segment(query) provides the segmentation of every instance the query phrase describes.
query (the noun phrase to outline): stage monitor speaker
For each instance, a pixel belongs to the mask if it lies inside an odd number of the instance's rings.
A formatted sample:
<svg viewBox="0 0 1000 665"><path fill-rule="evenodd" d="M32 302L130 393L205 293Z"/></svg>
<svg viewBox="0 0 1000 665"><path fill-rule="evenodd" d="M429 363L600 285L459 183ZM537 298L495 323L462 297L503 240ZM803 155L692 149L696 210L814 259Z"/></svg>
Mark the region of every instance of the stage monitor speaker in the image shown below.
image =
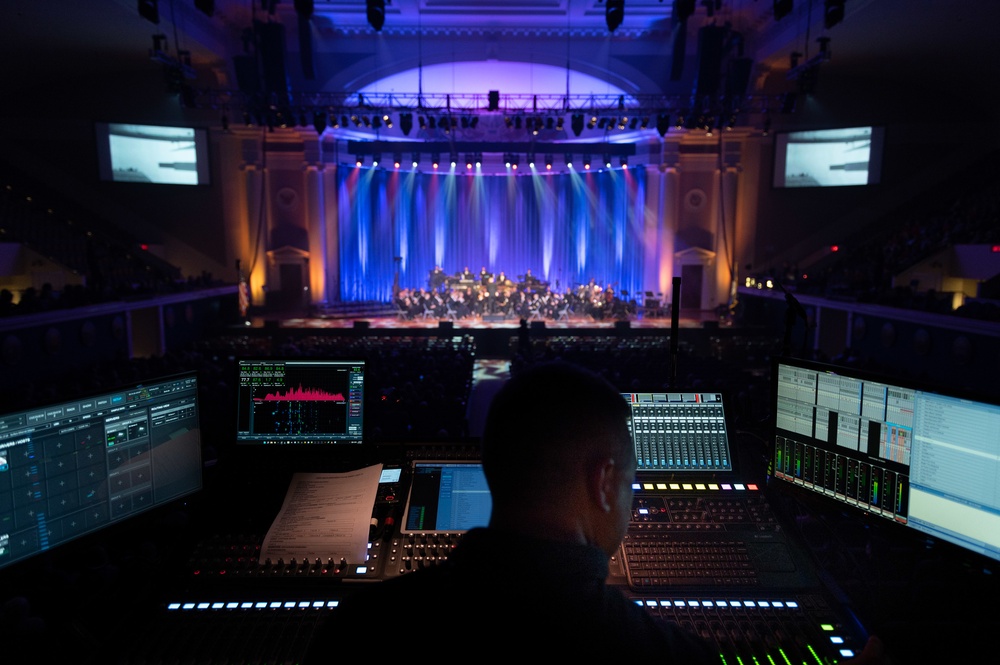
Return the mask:
<svg viewBox="0 0 1000 665"><path fill-rule="evenodd" d="M630 329L630 321L626 320L617 320L614 324L614 328L619 331L626 331Z"/></svg>
<svg viewBox="0 0 1000 665"><path fill-rule="evenodd" d="M441 320L438 325L439 331L446 332L452 332L454 329L454 322L450 320Z"/></svg>
<svg viewBox="0 0 1000 665"><path fill-rule="evenodd" d="M546 326L544 321L535 320L530 322L530 328L534 330L545 330Z"/></svg>
<svg viewBox="0 0 1000 665"><path fill-rule="evenodd" d="M719 330L719 321L704 321L702 324L703 329L710 330Z"/></svg>
<svg viewBox="0 0 1000 665"><path fill-rule="evenodd" d="M370 321L366 320L354 320L353 323L353 329L366 330L370 328Z"/></svg>
<svg viewBox="0 0 1000 665"><path fill-rule="evenodd" d="M280 321L272 319L268 319L264 321L264 329L269 330L277 330L280 326Z"/></svg>

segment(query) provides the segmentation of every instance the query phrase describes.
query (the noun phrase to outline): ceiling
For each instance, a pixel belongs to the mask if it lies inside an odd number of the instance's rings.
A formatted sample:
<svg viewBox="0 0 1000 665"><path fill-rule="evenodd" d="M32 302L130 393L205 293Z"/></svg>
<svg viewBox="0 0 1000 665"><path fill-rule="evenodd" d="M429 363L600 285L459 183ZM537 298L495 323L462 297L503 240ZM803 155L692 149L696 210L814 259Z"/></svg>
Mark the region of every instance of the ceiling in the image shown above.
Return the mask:
<svg viewBox="0 0 1000 665"><path fill-rule="evenodd" d="M364 0L213 0L148 0L157 9L158 23L140 15L138 0L6 0L0 4L0 54L8 64L0 74L5 90L43 99L87 80L103 86L138 72L158 73L150 57L155 35L162 35L165 59L184 63L188 86L196 90L196 106L204 108L220 102L211 92L241 89L235 60L248 52L245 37L254 24L282 23L285 43L284 67L292 94L349 96L389 75L453 61L520 61L583 72L640 97L688 97L698 90L700 29L707 26L723 27L727 37L727 57L741 56L753 64L746 89L747 95L779 95L802 85L801 67L789 74L795 51L798 63L821 78L848 80L895 97L911 97L917 106L959 107L982 100L1000 68L993 32L1000 18L999 2L957 3L934 0L845 0L843 18L829 27L824 23L825 0L791 0L789 14L777 18L774 0L687 0L694 11L685 22L678 19L684 0L625 0L621 25L609 31L604 0L387 0L383 27L376 31L368 21ZM9 116L25 112L30 105L6 105L0 113ZM422 94L463 95L457 83L451 90L421 90ZM551 95L566 94L565 86Z"/></svg>

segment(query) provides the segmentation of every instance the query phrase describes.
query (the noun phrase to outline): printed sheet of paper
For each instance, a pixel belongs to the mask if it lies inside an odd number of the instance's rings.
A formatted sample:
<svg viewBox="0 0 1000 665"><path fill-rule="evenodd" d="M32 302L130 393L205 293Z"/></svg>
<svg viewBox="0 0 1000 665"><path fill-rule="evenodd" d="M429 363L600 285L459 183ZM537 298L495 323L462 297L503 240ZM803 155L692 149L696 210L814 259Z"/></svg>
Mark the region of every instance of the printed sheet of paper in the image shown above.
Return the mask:
<svg viewBox="0 0 1000 665"><path fill-rule="evenodd" d="M359 470L341 473L297 473L293 476L282 507L263 541L260 559L275 562L330 560L338 562L343 559L352 564L361 564L366 561L371 520L382 464L377 464Z"/></svg>

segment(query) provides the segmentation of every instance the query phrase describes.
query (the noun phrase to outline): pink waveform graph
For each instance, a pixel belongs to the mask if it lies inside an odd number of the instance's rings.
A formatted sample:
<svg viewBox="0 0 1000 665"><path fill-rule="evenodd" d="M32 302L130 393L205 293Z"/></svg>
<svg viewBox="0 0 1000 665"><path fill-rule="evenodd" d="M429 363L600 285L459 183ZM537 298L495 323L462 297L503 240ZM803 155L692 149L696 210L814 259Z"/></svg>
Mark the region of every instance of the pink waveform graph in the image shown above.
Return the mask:
<svg viewBox="0 0 1000 665"><path fill-rule="evenodd" d="M317 389L304 389L301 384L296 388L288 389L285 393L269 393L260 398L256 398L255 401L324 401L345 402L345 396L341 393L330 393Z"/></svg>

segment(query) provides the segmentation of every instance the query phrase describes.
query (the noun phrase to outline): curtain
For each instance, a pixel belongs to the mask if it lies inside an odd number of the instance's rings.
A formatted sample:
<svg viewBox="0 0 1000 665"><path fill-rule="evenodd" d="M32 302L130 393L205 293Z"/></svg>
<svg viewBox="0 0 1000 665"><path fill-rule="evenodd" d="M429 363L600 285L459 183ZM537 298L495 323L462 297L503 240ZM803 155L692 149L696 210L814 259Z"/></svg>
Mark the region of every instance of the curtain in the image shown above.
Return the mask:
<svg viewBox="0 0 1000 665"><path fill-rule="evenodd" d="M472 175L356 168L338 170L341 301L390 301L397 272L400 288L428 288L430 271L439 266L447 275L457 275L467 267L477 276L482 268L494 274L503 273L517 283L529 268L533 276L549 284L550 289L564 291L592 282L621 294L636 294L644 290L643 277L646 170L642 167L595 172L527 175Z"/></svg>

